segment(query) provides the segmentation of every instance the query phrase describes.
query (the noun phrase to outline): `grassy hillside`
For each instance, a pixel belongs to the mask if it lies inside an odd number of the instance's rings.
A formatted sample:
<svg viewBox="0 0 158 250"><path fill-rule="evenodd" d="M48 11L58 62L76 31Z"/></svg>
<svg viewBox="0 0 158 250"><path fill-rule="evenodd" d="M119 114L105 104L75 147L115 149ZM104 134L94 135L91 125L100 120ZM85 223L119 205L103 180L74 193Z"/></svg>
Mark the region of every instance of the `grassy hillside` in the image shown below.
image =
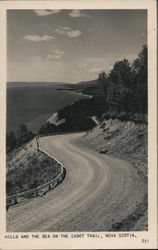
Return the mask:
<svg viewBox="0 0 158 250"><path fill-rule="evenodd" d="M26 144L17 150L8 155L7 164L6 187L7 196L10 196L14 194L26 191L30 189L36 188L38 186L48 182L56 177L60 172L60 167L57 162L52 159L44 154L45 153L40 152L35 148L34 147L32 142L29 142L31 143Z"/></svg>

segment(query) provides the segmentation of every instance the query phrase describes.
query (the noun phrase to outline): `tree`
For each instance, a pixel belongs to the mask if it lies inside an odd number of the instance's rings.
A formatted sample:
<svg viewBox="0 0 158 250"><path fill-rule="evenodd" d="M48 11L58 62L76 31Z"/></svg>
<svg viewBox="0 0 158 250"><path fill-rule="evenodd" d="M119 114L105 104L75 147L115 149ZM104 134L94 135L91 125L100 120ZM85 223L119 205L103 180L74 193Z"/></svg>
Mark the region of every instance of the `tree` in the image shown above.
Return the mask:
<svg viewBox="0 0 158 250"><path fill-rule="evenodd" d="M110 73L108 78L109 86L107 92L107 101L110 107L113 106L116 112L119 111L123 111L127 112L128 110L127 108L129 104L129 100L128 97L130 92L131 80L131 69L130 62L127 60L125 59L121 61L115 63L113 68Z"/></svg>
<svg viewBox="0 0 158 250"><path fill-rule="evenodd" d="M144 45L136 60L135 59L132 65L133 74L134 74L133 88L135 104L135 110L136 112L147 113L147 86L148 72L147 70L148 66L147 59L148 61L147 51L147 47L148 46Z"/></svg>
<svg viewBox="0 0 158 250"><path fill-rule="evenodd" d="M98 81L101 85L102 88L104 92L105 97L107 97L107 91L108 85L107 76L104 70L103 72L99 73L98 80Z"/></svg>
<svg viewBox="0 0 158 250"><path fill-rule="evenodd" d="M6 182L6 191L7 195L8 195L12 194L13 186L13 185L12 181L7 179Z"/></svg>
<svg viewBox="0 0 158 250"><path fill-rule="evenodd" d="M53 124L52 124L49 122L45 123L44 123L40 128L38 132L38 134L48 134L53 133L57 131L57 126Z"/></svg>
<svg viewBox="0 0 158 250"><path fill-rule="evenodd" d="M23 124L21 124L17 130L17 142L18 146L20 146L25 143L26 143L32 139L33 139L34 135L31 131L28 131L26 126Z"/></svg>
<svg viewBox="0 0 158 250"><path fill-rule="evenodd" d="M17 140L13 131L11 131L7 133L6 139L7 153L11 152L12 150L16 148L17 144Z"/></svg>

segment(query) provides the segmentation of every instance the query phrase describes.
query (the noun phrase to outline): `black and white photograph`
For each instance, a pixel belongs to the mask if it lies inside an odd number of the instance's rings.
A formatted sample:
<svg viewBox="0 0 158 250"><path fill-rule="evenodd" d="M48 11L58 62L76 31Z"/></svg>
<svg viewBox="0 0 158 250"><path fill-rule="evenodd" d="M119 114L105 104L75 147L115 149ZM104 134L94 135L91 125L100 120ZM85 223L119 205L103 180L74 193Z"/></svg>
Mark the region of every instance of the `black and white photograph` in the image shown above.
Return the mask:
<svg viewBox="0 0 158 250"><path fill-rule="evenodd" d="M114 9L98 8L49 8L10 8L6 10L6 141L5 204L6 233L15 237L16 233L49 233L44 237L59 238L58 233L62 233L64 239L69 232L72 239L82 240L85 236L90 240L106 238L115 238L117 233L123 237L136 238L135 232L143 232L148 233L150 227L149 222L149 162L149 92L151 84L149 77L149 67L148 10L137 8L130 9L126 8ZM145 237L141 243L149 243Z"/></svg>

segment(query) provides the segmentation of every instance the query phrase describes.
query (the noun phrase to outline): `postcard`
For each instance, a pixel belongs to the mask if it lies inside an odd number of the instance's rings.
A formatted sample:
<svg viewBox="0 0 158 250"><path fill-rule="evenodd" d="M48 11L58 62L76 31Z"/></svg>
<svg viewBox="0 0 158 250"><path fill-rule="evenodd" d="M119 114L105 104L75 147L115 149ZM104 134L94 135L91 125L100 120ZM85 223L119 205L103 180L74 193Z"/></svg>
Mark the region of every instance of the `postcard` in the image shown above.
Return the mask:
<svg viewBox="0 0 158 250"><path fill-rule="evenodd" d="M136 0L112 0L72 1L0 1L0 29L1 35L0 48L1 52L0 65L0 114L1 124L0 133L1 139L0 150L1 162L0 189L1 193L0 198L0 249L157 249L157 67L156 48L157 30L156 1Z"/></svg>

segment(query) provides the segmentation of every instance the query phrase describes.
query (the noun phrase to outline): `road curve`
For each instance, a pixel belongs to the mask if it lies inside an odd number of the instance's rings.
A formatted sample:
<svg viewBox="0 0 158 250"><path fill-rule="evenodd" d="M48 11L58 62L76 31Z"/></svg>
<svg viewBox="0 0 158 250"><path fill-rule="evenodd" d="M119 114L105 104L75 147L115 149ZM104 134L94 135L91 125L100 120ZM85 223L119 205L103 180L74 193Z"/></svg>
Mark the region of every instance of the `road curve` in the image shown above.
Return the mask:
<svg viewBox="0 0 158 250"><path fill-rule="evenodd" d="M10 208L7 214L7 232L32 232L83 231L106 231L111 230L112 225L118 222L120 222L133 212L143 198L142 185L140 178L133 167L125 161L114 158L85 149L81 148L74 144L73 140L76 140L78 137L83 136L83 133L78 133L74 134L59 135L40 138L40 147L46 151L57 159L62 162L67 171L66 177L62 183L42 197L38 197L24 203L18 204Z"/></svg>

